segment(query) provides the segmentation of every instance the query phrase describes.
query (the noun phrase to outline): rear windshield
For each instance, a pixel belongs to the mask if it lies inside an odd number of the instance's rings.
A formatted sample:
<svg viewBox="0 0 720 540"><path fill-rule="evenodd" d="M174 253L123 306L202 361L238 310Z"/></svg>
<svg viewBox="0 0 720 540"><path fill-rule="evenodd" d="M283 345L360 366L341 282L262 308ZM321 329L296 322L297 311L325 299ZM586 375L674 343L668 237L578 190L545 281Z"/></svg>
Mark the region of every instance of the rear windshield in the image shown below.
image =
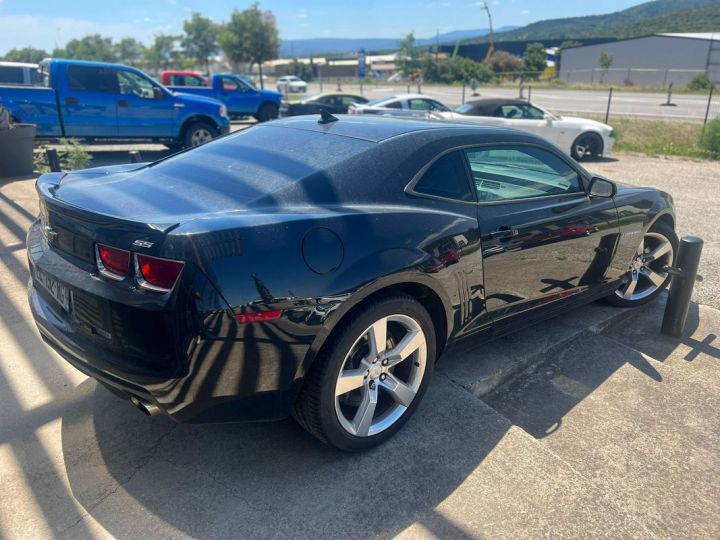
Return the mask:
<svg viewBox="0 0 720 540"><path fill-rule="evenodd" d="M246 203L289 187L301 179L315 175L318 180L311 179L306 187L308 202L312 202L314 190L334 190L328 181L330 174L325 174L336 165L373 147L374 143L363 140L298 129L257 125L209 144L156 163L149 168L153 173L172 178L182 178L188 182L197 184L206 197L209 189L222 198L230 197L237 202ZM317 198L324 199L323 194L315 192Z"/></svg>

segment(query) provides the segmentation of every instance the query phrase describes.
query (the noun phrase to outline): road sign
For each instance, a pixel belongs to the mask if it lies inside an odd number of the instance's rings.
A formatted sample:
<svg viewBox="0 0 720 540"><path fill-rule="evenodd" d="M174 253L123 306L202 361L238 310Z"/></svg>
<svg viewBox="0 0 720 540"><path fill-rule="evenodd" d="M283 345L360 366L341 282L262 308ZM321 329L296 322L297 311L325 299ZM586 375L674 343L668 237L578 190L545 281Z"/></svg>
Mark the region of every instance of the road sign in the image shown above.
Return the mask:
<svg viewBox="0 0 720 540"><path fill-rule="evenodd" d="M366 54L364 49L360 49L357 55L358 61L357 68L358 78L365 78L366 72Z"/></svg>

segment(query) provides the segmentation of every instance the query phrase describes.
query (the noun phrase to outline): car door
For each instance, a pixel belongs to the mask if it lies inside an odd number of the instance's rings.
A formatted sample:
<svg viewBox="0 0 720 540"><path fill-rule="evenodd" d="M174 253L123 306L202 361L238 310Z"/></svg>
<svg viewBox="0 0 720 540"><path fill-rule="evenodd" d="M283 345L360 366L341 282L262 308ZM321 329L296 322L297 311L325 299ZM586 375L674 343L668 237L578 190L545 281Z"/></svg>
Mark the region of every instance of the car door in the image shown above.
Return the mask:
<svg viewBox="0 0 720 540"><path fill-rule="evenodd" d="M177 112L169 95L161 88L148 78L136 72L117 68L118 91L117 102L118 133L119 137L147 137L151 138L160 137L172 137L176 132L176 118Z"/></svg>
<svg viewBox="0 0 720 540"><path fill-rule="evenodd" d="M114 70L103 66L74 64L68 64L65 81L59 92L60 107L65 135L72 137L113 137L118 135L117 103L118 91L117 77Z"/></svg>
<svg viewBox="0 0 720 540"><path fill-rule="evenodd" d="M228 111L234 114L249 114L257 112L261 100L260 93L240 79L234 77L224 76L220 78L220 86L217 90L217 94L221 101L226 104Z"/></svg>
<svg viewBox="0 0 720 540"><path fill-rule="evenodd" d="M552 127L552 123L545 119L545 112L528 104L506 104L498 107L495 112L495 116L503 118L503 122L506 127L517 129L540 136L551 142L555 143L557 139L556 132Z"/></svg>
<svg viewBox="0 0 720 540"><path fill-rule="evenodd" d="M500 329L516 316L536 317L543 314L543 308L557 308L561 301L585 292L596 292L615 283L617 277L610 268L619 238L618 216L612 198L590 198L586 192L586 177L559 153L532 144L496 144L464 149L478 198L478 219L483 257L486 306L496 328Z"/></svg>

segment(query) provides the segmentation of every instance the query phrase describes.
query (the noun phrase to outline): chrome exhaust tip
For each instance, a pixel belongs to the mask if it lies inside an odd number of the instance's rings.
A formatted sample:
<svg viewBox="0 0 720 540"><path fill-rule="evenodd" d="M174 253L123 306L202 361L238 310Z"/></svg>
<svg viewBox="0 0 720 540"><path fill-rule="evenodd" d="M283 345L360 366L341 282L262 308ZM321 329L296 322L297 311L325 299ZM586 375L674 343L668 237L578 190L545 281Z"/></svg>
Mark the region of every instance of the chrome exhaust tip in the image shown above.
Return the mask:
<svg viewBox="0 0 720 540"><path fill-rule="evenodd" d="M148 416L153 416L157 415L160 411L159 407L154 404L140 399L135 396L130 396L130 402L144 414Z"/></svg>

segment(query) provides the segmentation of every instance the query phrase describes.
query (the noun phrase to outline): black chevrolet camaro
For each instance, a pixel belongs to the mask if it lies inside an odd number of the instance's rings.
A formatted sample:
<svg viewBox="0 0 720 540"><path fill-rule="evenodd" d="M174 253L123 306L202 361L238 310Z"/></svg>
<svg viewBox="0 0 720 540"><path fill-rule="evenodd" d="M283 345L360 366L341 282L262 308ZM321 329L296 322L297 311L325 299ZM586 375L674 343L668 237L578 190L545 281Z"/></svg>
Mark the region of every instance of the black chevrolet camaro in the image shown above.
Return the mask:
<svg viewBox="0 0 720 540"><path fill-rule="evenodd" d="M352 452L377 445L399 430L416 409L427 388L437 357L460 341L493 338L602 297L619 306L637 306L655 297L666 286L677 245L672 197L658 190L624 187L590 174L552 145L532 135L503 129L387 118L305 116L266 123L149 165L130 165L42 175L37 182L41 216L29 231L27 244L31 275L29 299L41 336L69 362L148 414L162 412L181 422L273 420L292 415L319 440Z"/></svg>

